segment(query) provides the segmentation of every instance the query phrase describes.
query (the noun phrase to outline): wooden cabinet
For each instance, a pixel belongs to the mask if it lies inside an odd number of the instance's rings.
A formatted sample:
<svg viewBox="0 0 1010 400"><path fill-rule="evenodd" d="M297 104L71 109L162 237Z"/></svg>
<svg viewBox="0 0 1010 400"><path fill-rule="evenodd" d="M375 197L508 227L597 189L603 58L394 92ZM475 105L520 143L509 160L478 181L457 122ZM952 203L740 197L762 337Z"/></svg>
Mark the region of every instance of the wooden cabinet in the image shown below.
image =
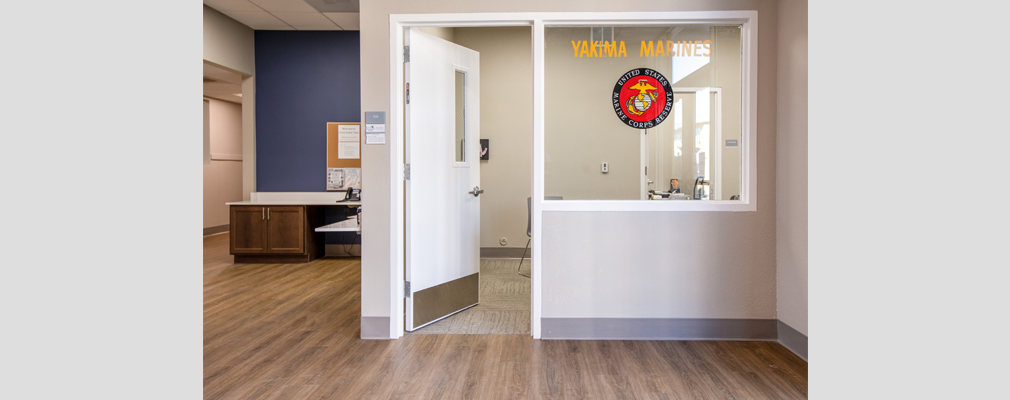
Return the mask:
<svg viewBox="0 0 1010 400"><path fill-rule="evenodd" d="M290 263L307 262L322 256L324 249L322 233L314 232L314 228L323 225L323 213L320 206L231 206L231 254L235 256L235 263Z"/></svg>

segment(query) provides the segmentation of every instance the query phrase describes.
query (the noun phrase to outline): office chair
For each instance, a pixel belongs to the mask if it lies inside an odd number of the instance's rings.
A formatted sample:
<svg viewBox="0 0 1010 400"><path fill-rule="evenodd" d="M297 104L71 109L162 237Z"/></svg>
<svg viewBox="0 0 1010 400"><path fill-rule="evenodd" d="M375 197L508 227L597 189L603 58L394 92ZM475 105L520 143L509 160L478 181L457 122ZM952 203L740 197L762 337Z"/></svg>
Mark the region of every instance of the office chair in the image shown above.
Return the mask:
<svg viewBox="0 0 1010 400"><path fill-rule="evenodd" d="M532 276L526 275L521 273L521 265L523 261L531 243L531 222L532 218L531 203L531 197L527 197L528 220L527 231L528 241L518 267L517 266L517 271L519 275L529 278ZM563 196L545 196L545 200L563 200Z"/></svg>

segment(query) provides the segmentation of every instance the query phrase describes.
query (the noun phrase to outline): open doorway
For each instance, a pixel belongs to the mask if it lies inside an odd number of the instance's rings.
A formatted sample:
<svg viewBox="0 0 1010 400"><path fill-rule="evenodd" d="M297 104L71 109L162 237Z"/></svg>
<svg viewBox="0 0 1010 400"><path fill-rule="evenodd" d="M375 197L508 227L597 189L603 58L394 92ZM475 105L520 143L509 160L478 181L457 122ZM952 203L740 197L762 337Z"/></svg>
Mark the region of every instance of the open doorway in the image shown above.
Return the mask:
<svg viewBox="0 0 1010 400"><path fill-rule="evenodd" d="M227 202L241 201L243 197L242 190L242 173L243 169L242 150L242 74L204 60L203 67L203 110L204 114L203 157L203 235L207 236L229 232L230 218Z"/></svg>
<svg viewBox="0 0 1010 400"><path fill-rule="evenodd" d="M453 161L460 168L470 164L478 173L479 188L471 184L465 188L484 191L468 201L479 200L478 237L472 243L476 258L473 268L445 278L441 289L432 282L411 282L412 296L405 299L405 330L417 334L531 334L531 266L529 198L532 190L532 109L533 93L531 27L515 27L417 28L417 32L479 53L479 71L466 71L461 61L455 62L456 126L468 126L466 122L479 122L474 136L465 135L458 128L453 138ZM405 274L410 282L410 255L425 251L430 257L445 260L462 250L452 246L437 249L417 248L421 245L434 246L425 240L411 239L411 225L419 222L419 218L411 218L408 210L406 237L407 259ZM456 305L444 305L439 313L427 316L425 320L412 321L423 301L430 303L437 292L446 298L455 297ZM405 184L407 206L431 192L430 185L410 191L410 185L418 183L420 169L416 162L410 162L411 181ZM459 117L468 114L458 104L471 104L461 100L472 86L479 88L478 114L470 117L471 121L462 121ZM411 160L410 150L421 145L419 135L406 128L405 160ZM422 83L413 75L405 80L414 85L408 110L416 111ZM416 54L410 61L417 62Z"/></svg>

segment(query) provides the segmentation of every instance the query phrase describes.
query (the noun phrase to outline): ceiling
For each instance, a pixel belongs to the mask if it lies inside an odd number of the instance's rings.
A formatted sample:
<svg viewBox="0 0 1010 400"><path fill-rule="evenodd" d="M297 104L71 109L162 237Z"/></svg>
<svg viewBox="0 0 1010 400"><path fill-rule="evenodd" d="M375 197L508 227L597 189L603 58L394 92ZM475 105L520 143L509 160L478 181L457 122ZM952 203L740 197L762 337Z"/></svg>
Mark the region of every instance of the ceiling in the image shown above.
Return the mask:
<svg viewBox="0 0 1010 400"><path fill-rule="evenodd" d="M359 30L359 0L204 0L204 4L256 30Z"/></svg>
<svg viewBox="0 0 1010 400"><path fill-rule="evenodd" d="M241 95L242 91L242 74L229 70L204 61L203 68L203 96L236 103L241 103L242 99Z"/></svg>

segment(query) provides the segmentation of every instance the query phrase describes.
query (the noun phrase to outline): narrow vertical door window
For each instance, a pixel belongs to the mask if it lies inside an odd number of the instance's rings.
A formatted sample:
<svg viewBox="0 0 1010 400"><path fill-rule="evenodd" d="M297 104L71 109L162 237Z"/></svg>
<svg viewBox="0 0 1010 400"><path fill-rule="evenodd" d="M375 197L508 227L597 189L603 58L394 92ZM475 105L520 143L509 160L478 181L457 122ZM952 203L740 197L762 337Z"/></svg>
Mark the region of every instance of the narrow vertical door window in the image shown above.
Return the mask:
<svg viewBox="0 0 1010 400"><path fill-rule="evenodd" d="M462 72L456 70L455 75L455 162L465 162L465 93L466 75Z"/></svg>

